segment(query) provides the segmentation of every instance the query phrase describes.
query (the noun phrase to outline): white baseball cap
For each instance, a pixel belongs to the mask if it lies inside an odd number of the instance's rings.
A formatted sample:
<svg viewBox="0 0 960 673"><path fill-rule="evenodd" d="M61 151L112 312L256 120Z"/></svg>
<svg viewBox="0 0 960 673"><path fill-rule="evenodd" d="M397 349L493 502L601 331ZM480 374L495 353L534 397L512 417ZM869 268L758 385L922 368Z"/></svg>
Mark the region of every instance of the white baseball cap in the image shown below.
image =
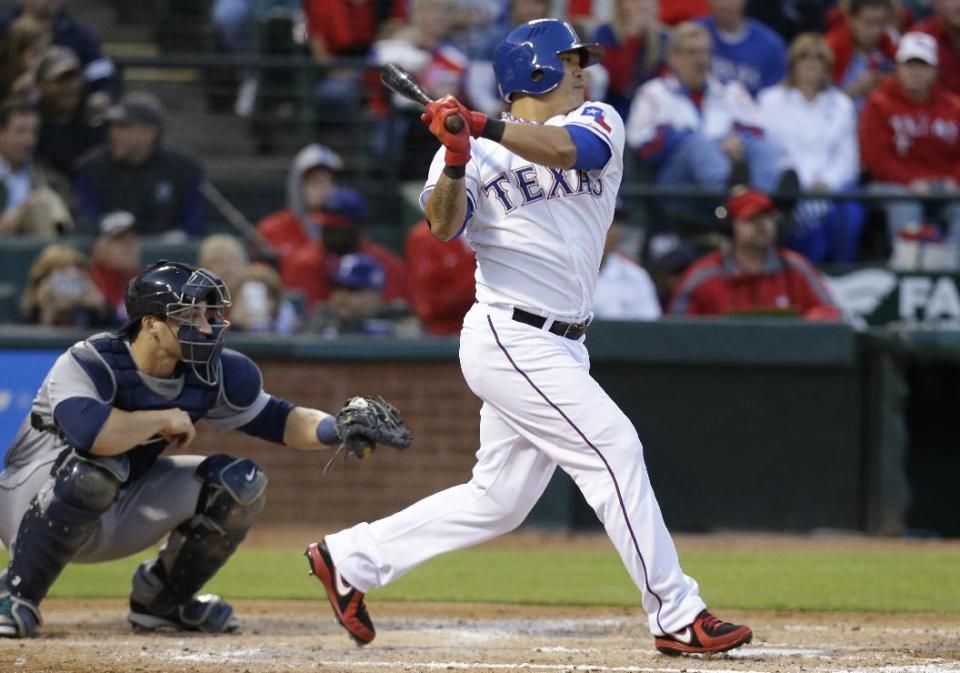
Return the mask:
<svg viewBox="0 0 960 673"><path fill-rule="evenodd" d="M931 35L920 32L908 32L901 37L896 54L896 62L901 63L917 59L934 66L938 66L938 45L936 39Z"/></svg>
<svg viewBox="0 0 960 673"><path fill-rule="evenodd" d="M103 215L99 222L99 234L105 237L116 236L134 228L136 224L136 216L128 211L116 210Z"/></svg>

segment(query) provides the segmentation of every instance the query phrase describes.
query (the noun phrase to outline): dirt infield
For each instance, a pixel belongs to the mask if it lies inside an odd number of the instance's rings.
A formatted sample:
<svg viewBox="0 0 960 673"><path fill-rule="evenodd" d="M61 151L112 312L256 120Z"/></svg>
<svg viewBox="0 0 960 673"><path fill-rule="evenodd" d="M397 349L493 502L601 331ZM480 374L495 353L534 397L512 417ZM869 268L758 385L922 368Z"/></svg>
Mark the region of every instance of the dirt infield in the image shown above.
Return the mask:
<svg viewBox="0 0 960 673"><path fill-rule="evenodd" d="M754 643L730 655L681 659L658 655L638 611L603 608L541 608L517 606L382 603L371 606L380 634L371 646L358 649L332 621L328 606L322 602L240 601L236 606L244 621L243 634L220 637L134 634L125 624L123 601L49 601L44 604L47 620L41 637L31 641L0 641L0 672L62 673L254 673L313 670L354 672L469 671L484 672L520 671L551 672L723 673L812 672L941 673L960 670L960 618L939 616L782 613L730 613L723 616L752 624L756 635Z"/></svg>
<svg viewBox="0 0 960 673"><path fill-rule="evenodd" d="M244 623L241 634L213 637L191 634L134 634L126 622L124 600L46 600L43 605L45 621L40 638L28 641L0 640L0 673L254 673L301 671L372 673L448 671L572 673L581 671L636 673L832 673L851 670L860 673L960 673L960 615L751 612L723 611L720 616L752 625L755 642L730 655L680 659L657 654L640 610L608 607L553 607L379 602L374 595L370 608L379 631L375 643L358 649L334 621L328 605L317 593L317 601L232 601ZM914 552L958 549L960 542L923 542L852 537L741 535L695 536L677 536L680 548L864 548L876 550L908 549ZM569 536L522 534L506 536L492 544L523 547L561 545L565 548L592 548L610 543L602 536ZM316 537L316 531L265 528L251 535L251 545L289 545Z"/></svg>

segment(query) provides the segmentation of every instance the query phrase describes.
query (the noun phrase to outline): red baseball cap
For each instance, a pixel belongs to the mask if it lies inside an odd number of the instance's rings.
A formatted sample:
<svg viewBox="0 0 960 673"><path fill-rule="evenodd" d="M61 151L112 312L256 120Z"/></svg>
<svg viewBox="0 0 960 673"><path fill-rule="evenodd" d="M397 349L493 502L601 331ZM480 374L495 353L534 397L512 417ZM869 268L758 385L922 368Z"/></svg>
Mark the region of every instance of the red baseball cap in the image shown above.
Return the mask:
<svg viewBox="0 0 960 673"><path fill-rule="evenodd" d="M746 189L729 196L726 207L730 219L735 220L748 219L760 214L775 211L776 207L772 200L765 194L759 191L751 189Z"/></svg>

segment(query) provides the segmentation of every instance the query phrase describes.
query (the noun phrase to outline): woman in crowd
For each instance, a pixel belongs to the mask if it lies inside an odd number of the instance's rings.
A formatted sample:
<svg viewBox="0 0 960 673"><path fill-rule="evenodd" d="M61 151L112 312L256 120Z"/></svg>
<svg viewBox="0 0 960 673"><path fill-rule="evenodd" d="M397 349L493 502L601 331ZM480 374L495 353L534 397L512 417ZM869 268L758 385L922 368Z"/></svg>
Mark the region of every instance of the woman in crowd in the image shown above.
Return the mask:
<svg viewBox="0 0 960 673"><path fill-rule="evenodd" d="M802 190L812 192L830 192L851 188L859 177L859 161L855 108L850 98L831 84L832 53L822 35L806 32L797 37L791 45L788 57L788 74L781 84L762 91L758 99L767 136L780 150L784 167L796 170ZM858 240L864 217L861 206L850 202L832 202L825 200L802 200L793 213L794 226L785 243L815 262L826 260L851 261L856 257Z"/></svg>
<svg viewBox="0 0 960 673"><path fill-rule="evenodd" d="M72 247L60 244L52 244L43 249L29 271L28 280L21 299L21 314L25 322L47 326L92 328L109 326L115 319L106 300L93 283L90 273L90 263L87 256Z"/></svg>
<svg viewBox="0 0 960 673"><path fill-rule="evenodd" d="M10 98L33 104L37 102L38 96L35 83L35 73L37 65L51 43L52 33L48 27L28 16L22 16L13 22L6 36L0 42L0 101Z"/></svg>

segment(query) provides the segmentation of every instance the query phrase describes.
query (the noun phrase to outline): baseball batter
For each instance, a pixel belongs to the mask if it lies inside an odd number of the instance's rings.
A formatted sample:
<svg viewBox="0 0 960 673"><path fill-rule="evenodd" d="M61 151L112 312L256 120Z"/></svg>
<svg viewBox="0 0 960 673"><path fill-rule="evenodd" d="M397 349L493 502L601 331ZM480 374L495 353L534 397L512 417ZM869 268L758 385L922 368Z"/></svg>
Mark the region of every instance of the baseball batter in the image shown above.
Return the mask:
<svg viewBox="0 0 960 673"><path fill-rule="evenodd" d="M39 604L62 569L71 561L96 562L125 557L148 547L169 532L157 559L141 563L133 576L128 619L137 628L229 632L239 627L232 606L215 595L194 595L231 556L264 506L267 477L252 460L226 455L160 457L170 445L188 446L195 434L194 423L205 417L217 431L235 430L307 451L337 444L363 456L379 441L404 447L410 439L392 408L381 400L355 398L335 417L314 409L297 406L263 391L260 370L247 356L222 347L230 323L223 317L230 304L229 293L220 279L210 271L163 260L130 282L125 303L130 318L117 334L98 334L78 343L59 357L43 382L29 413L9 450L0 477L0 538L13 554L8 567L0 576L0 637L32 637L41 623Z"/></svg>
<svg viewBox="0 0 960 673"><path fill-rule="evenodd" d="M502 120L488 119L448 97L430 105L422 119L444 146L435 157L420 201L434 234L443 241L463 234L477 254L477 302L466 316L461 336L460 361L467 384L482 400L479 458L469 482L433 495L392 516L333 534L306 549L312 571L322 581L337 618L359 644L369 643L376 635L364 602L365 591L385 585L438 554L477 544L518 527L542 494L557 466L568 472L596 512L640 592L657 649L668 654L728 651L752 640L750 628L721 621L706 610L695 581L683 573L648 478L637 433L624 414L589 374L589 357L584 342L607 229L612 219L623 167L624 125L612 106L585 100L585 69L603 55L599 45L582 43L568 23L544 18L515 28L495 52L494 65L500 92L511 108ZM445 120L455 113L465 117L468 127L454 136L445 129Z"/></svg>

